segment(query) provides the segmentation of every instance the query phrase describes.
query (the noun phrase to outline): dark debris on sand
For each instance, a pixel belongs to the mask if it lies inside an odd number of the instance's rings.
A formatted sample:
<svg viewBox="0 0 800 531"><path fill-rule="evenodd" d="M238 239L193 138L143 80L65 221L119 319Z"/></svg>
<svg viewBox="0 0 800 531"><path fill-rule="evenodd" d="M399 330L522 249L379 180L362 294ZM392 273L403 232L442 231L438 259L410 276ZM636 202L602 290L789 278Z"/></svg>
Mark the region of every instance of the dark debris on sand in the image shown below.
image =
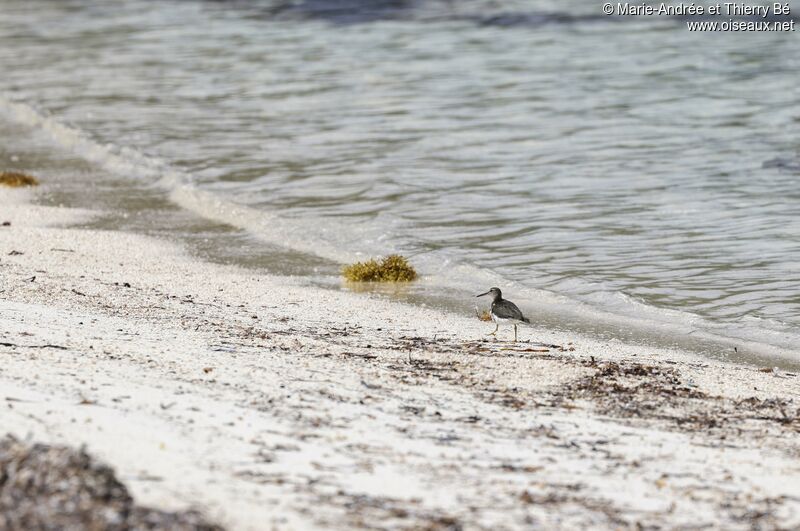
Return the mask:
<svg viewBox="0 0 800 531"><path fill-rule="evenodd" d="M686 432L709 431L720 437L749 434L758 437L765 428L792 438L800 431L800 405L791 398L765 398L752 397L736 399L708 394L702 390L676 368L663 363L642 363L630 360L599 361L592 357L563 356L559 353L575 351L572 345L518 344L513 347L497 349L492 343L482 342L467 343L416 337L402 337L394 343L399 350L408 350L409 356L407 363L392 362L388 367L396 371L400 380L406 383L418 382L427 377L475 389L483 399L514 409L549 407L565 409L588 408L609 417L662 422L667 427ZM470 373L469 365L458 361L434 362L423 358L426 351L492 356L502 355L558 361L563 363L582 366L592 370L591 374L559 387L534 391L495 385L481 377Z"/></svg>
<svg viewBox="0 0 800 531"><path fill-rule="evenodd" d="M632 362L613 362L597 363L593 360L583 364L595 368L596 372L553 394L556 402L580 400L588 401L604 414L619 417L634 417L666 421L683 430L692 431L700 429L730 429L734 427L740 433L746 426L743 422L768 423L775 427L793 432L800 432L800 410L791 399L763 399L754 397L738 400L709 395L685 380L678 370L670 367Z"/></svg>
<svg viewBox="0 0 800 531"><path fill-rule="evenodd" d="M67 447L24 443L12 437L0 438L0 530L177 530L196 530L221 531L222 527L206 522L199 513L192 511L172 513L137 506L126 488L115 476L111 467L95 462L83 449L77 450Z"/></svg>

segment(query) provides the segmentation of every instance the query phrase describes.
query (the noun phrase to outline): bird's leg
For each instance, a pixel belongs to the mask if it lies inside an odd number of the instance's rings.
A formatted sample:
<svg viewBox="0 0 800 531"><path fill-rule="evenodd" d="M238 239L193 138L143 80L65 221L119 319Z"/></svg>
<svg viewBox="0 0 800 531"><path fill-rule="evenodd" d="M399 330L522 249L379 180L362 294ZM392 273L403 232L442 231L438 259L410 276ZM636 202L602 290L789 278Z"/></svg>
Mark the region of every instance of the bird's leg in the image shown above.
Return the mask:
<svg viewBox="0 0 800 531"><path fill-rule="evenodd" d="M496 330L489 334L487 334L487 336L489 335L496 336L497 332L499 328L499 324L496 324Z"/></svg>
<svg viewBox="0 0 800 531"><path fill-rule="evenodd" d="M514 335L515 333L514 341L516 344L517 340L517 324L514 324Z"/></svg>

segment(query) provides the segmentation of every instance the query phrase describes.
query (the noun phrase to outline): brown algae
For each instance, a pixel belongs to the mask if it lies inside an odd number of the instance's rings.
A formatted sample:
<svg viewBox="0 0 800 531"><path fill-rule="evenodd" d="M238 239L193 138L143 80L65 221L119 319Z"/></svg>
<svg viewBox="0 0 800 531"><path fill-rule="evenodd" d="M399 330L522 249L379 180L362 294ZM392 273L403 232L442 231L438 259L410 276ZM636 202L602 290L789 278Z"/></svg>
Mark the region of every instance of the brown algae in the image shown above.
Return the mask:
<svg viewBox="0 0 800 531"><path fill-rule="evenodd" d="M398 255L388 255L379 262L373 259L363 262L357 262L353 264L347 265L342 268L342 274L347 280L355 282L407 282L415 280L418 275L415 269L410 265L405 257Z"/></svg>
<svg viewBox="0 0 800 531"><path fill-rule="evenodd" d="M11 187L22 187L35 186L39 185L39 181L35 177L22 173L18 172L0 171L0 185Z"/></svg>

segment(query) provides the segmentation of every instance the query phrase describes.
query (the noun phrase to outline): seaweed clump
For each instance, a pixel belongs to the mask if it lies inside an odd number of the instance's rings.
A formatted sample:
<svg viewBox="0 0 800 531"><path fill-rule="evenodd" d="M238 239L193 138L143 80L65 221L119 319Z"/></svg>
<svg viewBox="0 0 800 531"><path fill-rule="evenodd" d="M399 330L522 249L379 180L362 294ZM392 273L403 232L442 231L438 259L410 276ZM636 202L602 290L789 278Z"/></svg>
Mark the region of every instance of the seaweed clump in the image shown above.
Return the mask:
<svg viewBox="0 0 800 531"><path fill-rule="evenodd" d="M9 187L19 187L36 186L40 183L35 177L22 173L16 172L0 171L0 184Z"/></svg>
<svg viewBox="0 0 800 531"><path fill-rule="evenodd" d="M373 259L363 262L359 262L343 267L342 272L344 277L349 281L362 282L406 282L415 280L418 275L415 269L410 265L405 257L398 255L389 255L379 262Z"/></svg>

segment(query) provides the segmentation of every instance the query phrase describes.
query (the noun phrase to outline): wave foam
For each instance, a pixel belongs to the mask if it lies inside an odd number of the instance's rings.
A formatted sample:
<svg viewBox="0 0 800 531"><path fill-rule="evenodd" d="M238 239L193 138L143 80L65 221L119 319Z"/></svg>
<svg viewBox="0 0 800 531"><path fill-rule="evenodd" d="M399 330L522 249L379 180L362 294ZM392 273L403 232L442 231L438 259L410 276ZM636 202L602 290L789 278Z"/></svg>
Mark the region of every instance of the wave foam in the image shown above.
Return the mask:
<svg viewBox="0 0 800 531"><path fill-rule="evenodd" d="M36 130L46 135L57 145L63 149L76 154L88 161L116 174L132 178L151 180L163 186L176 185L182 181L182 174L168 168L165 162L146 155L132 148L117 146L111 143L103 143L93 139L82 131L64 124L50 117L27 104L14 101L9 97L0 93L0 112L15 122Z"/></svg>

